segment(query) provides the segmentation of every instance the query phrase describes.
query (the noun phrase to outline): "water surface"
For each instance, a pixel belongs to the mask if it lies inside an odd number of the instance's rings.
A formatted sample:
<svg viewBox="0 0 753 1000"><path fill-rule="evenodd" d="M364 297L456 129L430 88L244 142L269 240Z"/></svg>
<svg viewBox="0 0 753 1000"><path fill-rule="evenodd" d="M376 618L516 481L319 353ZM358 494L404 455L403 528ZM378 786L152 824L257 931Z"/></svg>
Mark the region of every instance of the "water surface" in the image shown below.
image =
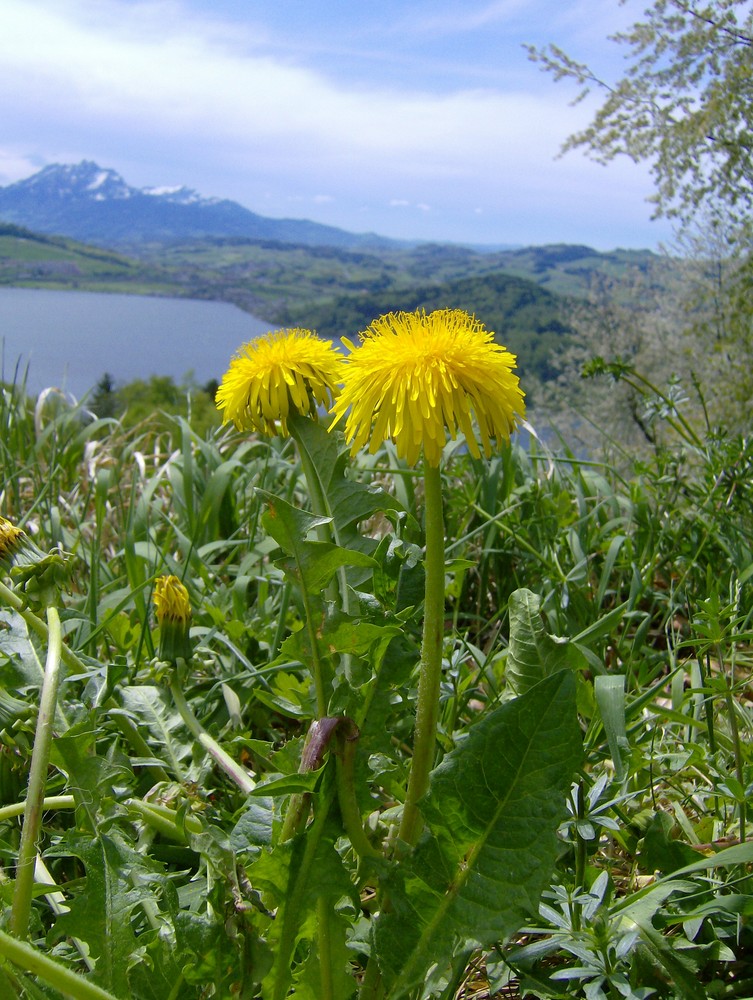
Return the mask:
<svg viewBox="0 0 753 1000"><path fill-rule="evenodd" d="M270 329L272 325L226 303L132 295L12 288L0 288L0 381L11 382L28 367L27 389L35 394L48 386L55 386L82 398L108 372L117 385L155 375L170 375L178 384L190 373L200 386L211 379L220 379L233 353L241 344Z"/></svg>

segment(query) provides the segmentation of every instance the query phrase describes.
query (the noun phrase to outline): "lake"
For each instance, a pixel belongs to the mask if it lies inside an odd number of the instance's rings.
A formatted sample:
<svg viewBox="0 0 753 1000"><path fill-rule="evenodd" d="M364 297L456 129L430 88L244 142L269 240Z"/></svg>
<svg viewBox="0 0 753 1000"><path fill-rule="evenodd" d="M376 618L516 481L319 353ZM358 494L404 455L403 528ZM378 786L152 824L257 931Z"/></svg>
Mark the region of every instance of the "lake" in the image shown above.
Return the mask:
<svg viewBox="0 0 753 1000"><path fill-rule="evenodd" d="M221 378L231 358L241 344L275 327L227 303L116 294L12 288L0 288L0 381L12 382L20 360L19 374L28 366L27 390L35 394L48 386L56 386L80 398L95 386L106 371L118 385L155 374L171 376L178 385L189 372L198 384Z"/></svg>

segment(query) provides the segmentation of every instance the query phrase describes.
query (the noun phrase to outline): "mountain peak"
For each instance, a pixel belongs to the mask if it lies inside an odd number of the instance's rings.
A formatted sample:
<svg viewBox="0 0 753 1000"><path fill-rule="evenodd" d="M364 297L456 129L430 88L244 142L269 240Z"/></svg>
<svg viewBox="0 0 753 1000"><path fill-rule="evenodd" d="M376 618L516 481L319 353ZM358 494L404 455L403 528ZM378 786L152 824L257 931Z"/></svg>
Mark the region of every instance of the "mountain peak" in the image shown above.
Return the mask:
<svg viewBox="0 0 753 1000"><path fill-rule="evenodd" d="M9 186L5 191L22 194L27 191L37 197L80 198L89 198L99 201L107 199L120 199L130 197L134 192L117 172L111 169L102 168L93 161L84 160L77 164L50 164L34 175Z"/></svg>
<svg viewBox="0 0 753 1000"><path fill-rule="evenodd" d="M136 244L140 242L171 242L210 237L264 240L286 243L354 248L394 245L393 241L370 234L360 235L306 220L272 219L261 216L233 201L203 197L193 189L183 186L132 187L114 170L102 167L93 161L84 160L77 164L50 164L32 176L0 189L0 220L44 233L53 233L109 247Z"/></svg>

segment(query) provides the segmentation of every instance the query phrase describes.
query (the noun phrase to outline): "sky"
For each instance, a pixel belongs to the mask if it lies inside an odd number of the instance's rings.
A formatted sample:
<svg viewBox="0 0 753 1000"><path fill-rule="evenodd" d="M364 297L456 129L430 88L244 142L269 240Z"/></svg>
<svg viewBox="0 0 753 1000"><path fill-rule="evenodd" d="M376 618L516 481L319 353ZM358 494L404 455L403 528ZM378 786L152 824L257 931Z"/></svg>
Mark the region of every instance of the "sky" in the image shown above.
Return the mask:
<svg viewBox="0 0 753 1000"><path fill-rule="evenodd" d="M597 100L571 104L578 90L572 83L556 83L529 60L523 44L555 44L612 80L620 72L624 51L607 37L641 17L645 0L385 0L368 4L353 0L0 0L0 186L26 178L48 164L90 160L117 171L135 187L187 185L206 197L230 198L265 216L308 219L357 232L373 232L396 238L493 245L583 243L605 251L619 247L654 248L672 238L669 224L651 220L649 167L622 158L602 167L577 151L558 157L564 139L590 122Z"/></svg>

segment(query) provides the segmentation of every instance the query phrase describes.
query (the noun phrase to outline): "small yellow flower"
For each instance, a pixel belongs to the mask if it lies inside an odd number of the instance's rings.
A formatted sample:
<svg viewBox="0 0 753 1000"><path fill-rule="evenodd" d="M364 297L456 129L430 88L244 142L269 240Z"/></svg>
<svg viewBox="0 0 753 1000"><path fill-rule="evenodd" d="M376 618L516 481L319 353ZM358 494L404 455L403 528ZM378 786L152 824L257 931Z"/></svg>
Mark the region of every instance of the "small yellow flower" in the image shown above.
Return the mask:
<svg viewBox="0 0 753 1000"><path fill-rule="evenodd" d="M0 565L9 568L19 550L23 545L27 537L24 531L5 518L0 515Z"/></svg>
<svg viewBox="0 0 753 1000"><path fill-rule="evenodd" d="M178 657L187 660L191 658L193 652L189 637L191 618L191 609L188 591L182 582L172 574L156 578L153 599L157 621L160 628L159 659L173 663Z"/></svg>
<svg viewBox="0 0 753 1000"><path fill-rule="evenodd" d="M282 434L288 434L287 421L290 410L305 415L316 415L316 403L328 407L338 392L344 360L332 344L303 329L288 329L267 334L244 345L233 358L216 394L216 405L223 413L223 422L232 421L239 430L255 430L272 437L278 433L277 423Z"/></svg>
<svg viewBox="0 0 753 1000"><path fill-rule="evenodd" d="M474 457L481 457L473 421L474 416L485 455L491 456L491 439L506 440L524 414L524 394L514 373L516 357L494 342L494 335L472 316L462 310L442 309L427 314L423 311L391 313L378 318L361 336L361 345L351 348L343 378L343 388L334 405L335 424L347 414L344 431L353 455L368 442L370 453L376 452L384 440L393 439L400 457L415 465L422 449L428 465L438 467L448 431L453 440L460 428Z"/></svg>

